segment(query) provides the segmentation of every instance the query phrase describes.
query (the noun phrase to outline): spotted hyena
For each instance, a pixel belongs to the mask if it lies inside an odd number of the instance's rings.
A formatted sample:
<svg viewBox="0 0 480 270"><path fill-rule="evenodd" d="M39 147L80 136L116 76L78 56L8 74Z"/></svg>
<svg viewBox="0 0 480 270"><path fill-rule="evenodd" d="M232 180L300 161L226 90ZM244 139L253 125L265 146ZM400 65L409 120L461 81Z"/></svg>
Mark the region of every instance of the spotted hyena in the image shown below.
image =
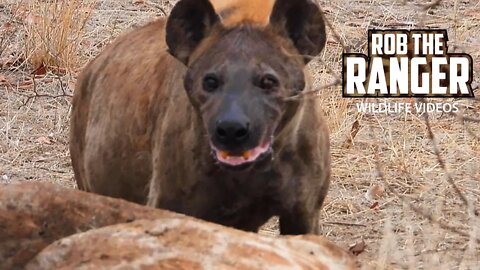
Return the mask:
<svg viewBox="0 0 480 270"><path fill-rule="evenodd" d="M249 0L180 0L167 19L161 19L121 36L87 66L79 79L73 100L70 148L76 180L80 189L174 211L245 230L255 231L271 217L277 214L280 218L280 230L282 234L314 233L317 227L319 210L327 193L330 175L329 133L317 99L292 100L287 98L310 89L306 65L311 58L321 52L326 42L325 26L322 12L312 0L298 0L257 1Z"/></svg>

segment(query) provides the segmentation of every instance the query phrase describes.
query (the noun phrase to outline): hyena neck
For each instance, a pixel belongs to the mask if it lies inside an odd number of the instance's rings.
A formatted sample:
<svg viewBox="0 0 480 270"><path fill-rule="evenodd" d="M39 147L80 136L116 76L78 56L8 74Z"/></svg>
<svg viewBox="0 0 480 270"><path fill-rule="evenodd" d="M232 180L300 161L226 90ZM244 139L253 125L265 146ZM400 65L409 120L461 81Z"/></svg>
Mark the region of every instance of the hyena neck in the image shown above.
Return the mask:
<svg viewBox="0 0 480 270"><path fill-rule="evenodd" d="M301 99L288 101L287 108L286 112L276 132L276 136L275 145L281 145L282 147L291 146L296 147L298 140L298 134L302 124L305 119L305 112L316 111L315 107L317 103L311 100ZM303 72L305 80L305 86L303 92L312 90L313 83L312 76L308 68L304 68ZM282 149L277 149L275 150L279 151Z"/></svg>
<svg viewBox="0 0 480 270"><path fill-rule="evenodd" d="M292 101L292 103L287 105L288 107L285 114L278 127L276 131L274 143L274 151L277 152L281 151L283 147L289 146L293 146L297 144L298 137L297 135L299 131L302 121L304 114L306 103L304 100L299 100L297 101Z"/></svg>
<svg viewBox="0 0 480 270"><path fill-rule="evenodd" d="M194 143L192 151L193 156L193 160L199 160L198 162L202 163L202 167L207 168L208 171L215 163L215 159L213 157L212 150L210 144L210 140L209 136L199 112L193 109L191 122L192 130L190 135Z"/></svg>

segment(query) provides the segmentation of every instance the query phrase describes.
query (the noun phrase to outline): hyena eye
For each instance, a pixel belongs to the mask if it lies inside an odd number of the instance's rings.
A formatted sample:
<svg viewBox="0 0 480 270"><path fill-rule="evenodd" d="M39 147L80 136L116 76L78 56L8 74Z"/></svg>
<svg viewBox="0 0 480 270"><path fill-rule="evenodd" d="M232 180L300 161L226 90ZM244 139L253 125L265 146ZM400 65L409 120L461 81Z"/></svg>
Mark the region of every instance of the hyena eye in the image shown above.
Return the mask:
<svg viewBox="0 0 480 270"><path fill-rule="evenodd" d="M216 75L210 74L206 76L205 76L203 80L203 89L208 92L212 92L218 89L220 85L220 82Z"/></svg>
<svg viewBox="0 0 480 270"><path fill-rule="evenodd" d="M279 82L277 78L274 76L270 74L266 74L268 75L265 75L261 78L259 83L259 87L265 90L273 90L273 89L278 87L279 86Z"/></svg>

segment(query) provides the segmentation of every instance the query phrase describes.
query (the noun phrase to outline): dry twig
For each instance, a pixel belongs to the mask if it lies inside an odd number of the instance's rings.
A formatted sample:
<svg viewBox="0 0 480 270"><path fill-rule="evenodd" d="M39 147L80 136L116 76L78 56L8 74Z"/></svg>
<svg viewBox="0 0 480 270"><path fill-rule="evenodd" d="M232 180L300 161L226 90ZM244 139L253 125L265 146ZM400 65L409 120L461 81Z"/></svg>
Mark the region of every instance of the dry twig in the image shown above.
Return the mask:
<svg viewBox="0 0 480 270"><path fill-rule="evenodd" d="M56 76L57 80L58 79L61 91L63 91L59 94L55 95L39 93L37 89L37 85L36 81L35 76L32 76L33 88L33 95L19 93L17 93L27 98L22 102L22 104L19 108L19 109L25 106L31 101L38 98L50 98L54 99L64 97L72 97L72 94L67 93L62 81L59 75Z"/></svg>
<svg viewBox="0 0 480 270"><path fill-rule="evenodd" d="M411 209L416 213L425 218L430 222L437 225L441 228L449 231L463 237L473 237L468 233L456 227L446 223L434 217L433 215L422 208L414 205L403 196L400 194L393 188L389 185L386 179L383 168L380 161L378 154L378 148L375 144L374 149L374 153L376 170L378 174L378 176L382 181L386 183L386 188L397 197ZM370 135L373 140L375 139L373 135L373 131L370 129ZM478 237L474 236L477 242L480 243L480 239Z"/></svg>
<svg viewBox="0 0 480 270"><path fill-rule="evenodd" d="M460 198L465 206L469 207L469 201L456 184L452 176L448 170L445 162L441 155L440 151L433 132L431 126L428 113L423 114L426 126L427 126L428 136L432 144L434 152L441 167L444 171L446 176L449 183L453 188L455 192ZM474 209L474 213L477 217L478 215L478 211ZM423 99L421 99L421 102L427 102Z"/></svg>

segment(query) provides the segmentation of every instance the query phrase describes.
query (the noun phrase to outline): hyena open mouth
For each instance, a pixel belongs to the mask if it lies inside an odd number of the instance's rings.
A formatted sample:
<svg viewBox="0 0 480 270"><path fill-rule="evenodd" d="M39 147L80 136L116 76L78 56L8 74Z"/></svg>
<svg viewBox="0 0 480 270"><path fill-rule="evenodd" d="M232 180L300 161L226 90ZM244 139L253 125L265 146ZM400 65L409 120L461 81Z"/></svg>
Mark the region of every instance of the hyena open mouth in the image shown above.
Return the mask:
<svg viewBox="0 0 480 270"><path fill-rule="evenodd" d="M212 153L215 159L221 164L233 167L242 166L260 161L271 155L273 151L272 148L271 143L272 142L268 141L255 147L248 150L237 153L221 150L212 145Z"/></svg>

